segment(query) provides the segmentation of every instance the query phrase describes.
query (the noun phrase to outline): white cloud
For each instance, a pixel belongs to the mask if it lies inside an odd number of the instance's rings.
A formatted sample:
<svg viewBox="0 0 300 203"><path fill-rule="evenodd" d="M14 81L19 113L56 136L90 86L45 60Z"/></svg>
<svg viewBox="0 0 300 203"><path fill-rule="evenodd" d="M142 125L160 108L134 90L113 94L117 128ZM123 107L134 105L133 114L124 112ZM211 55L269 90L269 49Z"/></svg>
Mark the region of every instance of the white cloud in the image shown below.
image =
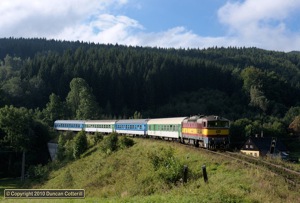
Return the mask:
<svg viewBox="0 0 300 203"><path fill-rule="evenodd" d="M87 41L91 42L120 44L144 46L148 46L184 48L201 48L215 46L254 46L267 49L282 50L286 51L295 50L299 50L300 44L300 31L297 33L290 31L286 23L300 8L300 0L257 0L229 1L222 7L218 11L219 22L225 27L228 32L225 36L215 37L206 37L198 35L182 26L173 27L161 32L146 32L143 26L140 22L127 16L114 14L121 9L131 4L130 0L0 0L0 11L1 15L0 28L0 37L42 37L58 39ZM140 5L137 8L142 9Z"/></svg>
<svg viewBox="0 0 300 203"><path fill-rule="evenodd" d="M118 6L126 3L126 0L53 0L0 0L0 7L1 18L0 25L0 37L10 36L21 37L47 37L60 32L67 27L73 26L75 27L84 22L89 17L91 17L99 12L107 11L111 6Z"/></svg>
<svg viewBox="0 0 300 203"><path fill-rule="evenodd" d="M66 27L62 32L57 35L51 37L59 39L64 39L86 41L104 43L113 43L130 44L129 38L131 37L133 29L142 29L143 27L136 21L125 16L115 16L107 14L102 14L93 18L93 20L84 24L79 24L78 26L74 26Z"/></svg>
<svg viewBox="0 0 300 203"><path fill-rule="evenodd" d="M286 22L300 7L300 0L263 0L265 1L257 0L247 0L242 2L229 2L219 9L218 14L221 23L228 27L228 35L232 38L236 38L236 44L248 46L256 46L268 49L283 50L299 49L299 43L294 43L300 40L300 33L293 33L286 27Z"/></svg>

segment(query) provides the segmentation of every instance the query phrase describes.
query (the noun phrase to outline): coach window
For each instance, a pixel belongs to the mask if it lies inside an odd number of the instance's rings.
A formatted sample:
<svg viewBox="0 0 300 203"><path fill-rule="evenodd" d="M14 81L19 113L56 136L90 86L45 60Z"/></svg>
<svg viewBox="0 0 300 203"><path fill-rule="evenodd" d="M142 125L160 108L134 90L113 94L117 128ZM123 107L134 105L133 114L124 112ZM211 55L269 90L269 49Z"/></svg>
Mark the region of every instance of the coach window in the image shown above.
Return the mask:
<svg viewBox="0 0 300 203"><path fill-rule="evenodd" d="M206 127L206 122L203 122L203 127Z"/></svg>

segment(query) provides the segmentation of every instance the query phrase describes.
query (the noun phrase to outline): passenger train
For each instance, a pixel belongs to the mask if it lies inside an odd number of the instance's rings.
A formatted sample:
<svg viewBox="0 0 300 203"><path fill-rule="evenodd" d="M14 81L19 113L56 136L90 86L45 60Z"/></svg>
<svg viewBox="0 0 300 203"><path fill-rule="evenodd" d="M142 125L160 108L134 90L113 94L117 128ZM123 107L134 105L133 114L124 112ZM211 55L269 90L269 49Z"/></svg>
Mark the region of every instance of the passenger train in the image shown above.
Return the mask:
<svg viewBox="0 0 300 203"><path fill-rule="evenodd" d="M138 119L116 120L58 120L54 122L54 128L59 131L84 131L90 133L100 132L103 133L110 133L115 132L119 134L168 139L181 141L179 142L193 144L196 146L210 149L225 148L229 148L229 125L230 123L228 119L218 116L213 115L209 116L198 116L166 118L146 119Z"/></svg>

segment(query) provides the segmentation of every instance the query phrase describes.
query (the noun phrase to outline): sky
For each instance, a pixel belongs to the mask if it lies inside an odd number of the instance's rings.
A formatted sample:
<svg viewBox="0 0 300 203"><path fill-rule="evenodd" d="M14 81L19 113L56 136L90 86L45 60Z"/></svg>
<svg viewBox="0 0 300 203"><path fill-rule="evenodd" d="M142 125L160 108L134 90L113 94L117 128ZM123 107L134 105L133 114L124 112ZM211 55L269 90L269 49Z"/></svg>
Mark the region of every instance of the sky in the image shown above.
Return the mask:
<svg viewBox="0 0 300 203"><path fill-rule="evenodd" d="M300 51L300 0L0 0L0 38L14 37L55 39L60 40L92 42L104 44L117 44L137 46L176 48L188 48L229 47L256 47L269 50L282 51Z"/></svg>

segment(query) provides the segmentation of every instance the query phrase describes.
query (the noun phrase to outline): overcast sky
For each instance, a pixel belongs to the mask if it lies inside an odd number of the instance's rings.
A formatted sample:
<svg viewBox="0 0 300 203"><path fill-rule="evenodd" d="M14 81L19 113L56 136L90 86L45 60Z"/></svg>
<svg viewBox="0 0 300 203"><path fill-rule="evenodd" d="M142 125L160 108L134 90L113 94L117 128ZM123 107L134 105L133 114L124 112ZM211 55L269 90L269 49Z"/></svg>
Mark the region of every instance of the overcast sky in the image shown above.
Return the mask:
<svg viewBox="0 0 300 203"><path fill-rule="evenodd" d="M0 0L0 11L1 15L0 26L0 38L7 37L41 38L104 43L158 47L191 48L203 48L215 46L257 47L270 50L283 51L300 50L300 0L170 0Z"/></svg>

